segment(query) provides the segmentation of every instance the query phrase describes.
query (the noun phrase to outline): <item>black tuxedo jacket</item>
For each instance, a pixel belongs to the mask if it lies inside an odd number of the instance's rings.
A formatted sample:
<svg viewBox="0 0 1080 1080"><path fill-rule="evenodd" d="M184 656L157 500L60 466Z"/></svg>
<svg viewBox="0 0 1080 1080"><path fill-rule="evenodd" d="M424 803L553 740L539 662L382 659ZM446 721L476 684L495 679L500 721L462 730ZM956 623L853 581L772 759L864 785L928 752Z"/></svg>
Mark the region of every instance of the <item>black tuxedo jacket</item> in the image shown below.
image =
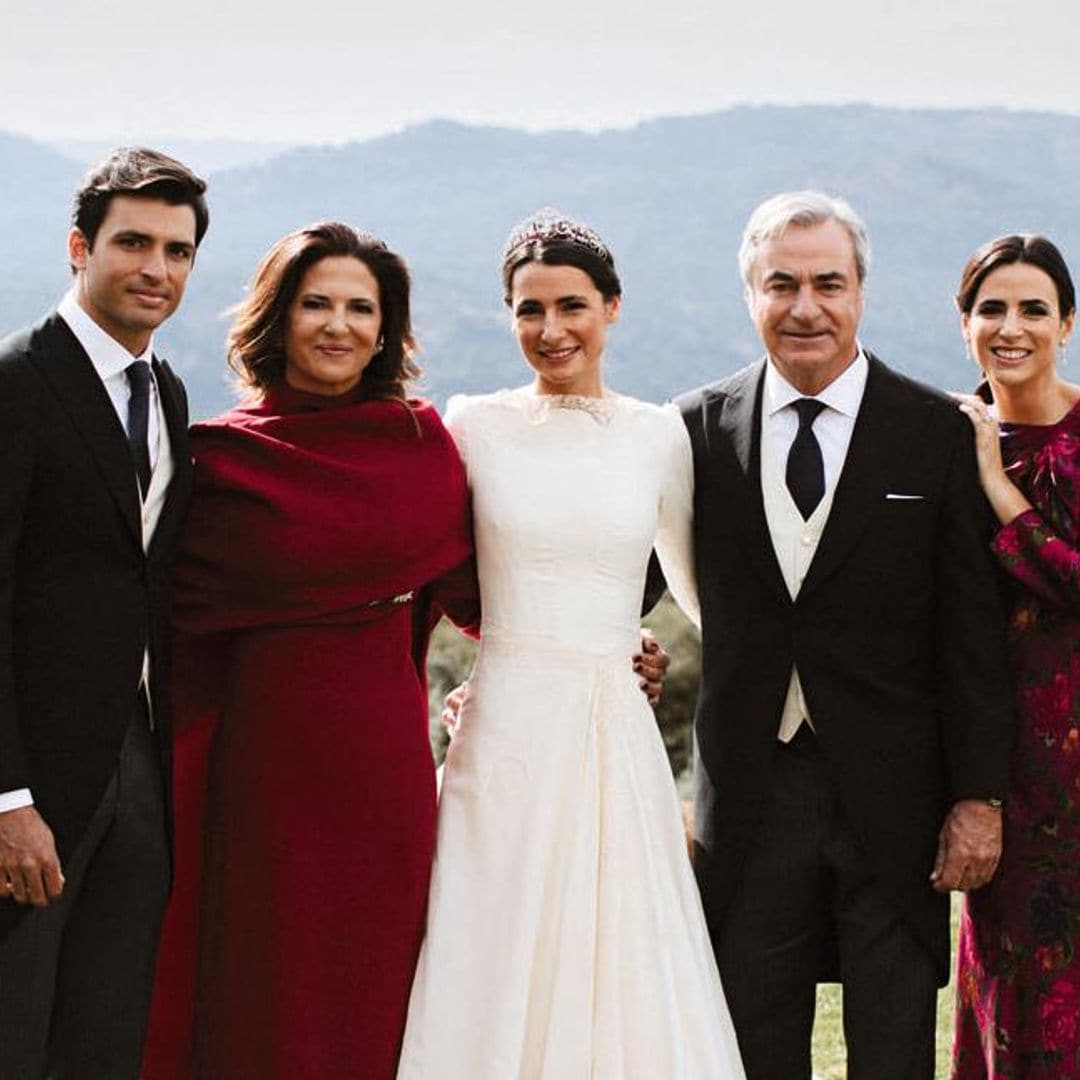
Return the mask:
<svg viewBox="0 0 1080 1080"><path fill-rule="evenodd" d="M1013 727L1000 599L988 545L992 521L979 489L970 423L948 398L899 375L871 356L865 392L824 534L796 600L791 599L775 556L764 510L760 477L761 401L765 360L678 400L694 449L696 566L702 613L703 677L696 717L696 867L710 924L718 926L737 888L764 809L780 718L792 669L796 665L832 781L873 867L894 896L898 909L936 955L943 983L948 977L947 901L929 886L938 830L952 802L967 797L1004 797Z"/></svg>
<svg viewBox="0 0 1080 1080"><path fill-rule="evenodd" d="M190 491L191 467L187 436L187 404L182 384L165 363L153 362L176 470L148 553L143 550L136 472L123 426L88 356L63 320L55 312L39 324L0 342L0 792L29 786L39 811L54 833L62 861L72 853L115 768L122 740L133 715L145 648L149 647L153 712L168 794L171 769L167 669L169 618L169 568ZM5 904L0 914L1 933L15 905Z"/></svg>

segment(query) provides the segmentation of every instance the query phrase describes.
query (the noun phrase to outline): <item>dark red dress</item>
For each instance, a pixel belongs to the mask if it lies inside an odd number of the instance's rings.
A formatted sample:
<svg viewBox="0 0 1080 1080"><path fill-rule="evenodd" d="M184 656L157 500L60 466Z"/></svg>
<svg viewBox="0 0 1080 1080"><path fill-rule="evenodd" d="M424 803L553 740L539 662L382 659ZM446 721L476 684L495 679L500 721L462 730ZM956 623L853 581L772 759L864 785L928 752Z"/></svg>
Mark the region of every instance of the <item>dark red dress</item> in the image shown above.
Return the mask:
<svg viewBox="0 0 1080 1080"><path fill-rule="evenodd" d="M999 531L993 545L998 558L1013 584L1015 598L1010 621L1010 649L1019 723L1005 808L1003 858L991 883L967 896L958 948L956 1033L953 1075L958 1080L1078 1080L1080 1076L1080 402L1059 423L1047 426L1003 425L1002 450L1008 473L1033 506Z"/></svg>
<svg viewBox="0 0 1080 1080"><path fill-rule="evenodd" d="M146 1080L339 1077L393 1080L422 930L433 847L436 802L424 683L414 660L413 603L405 598L470 556L465 477L455 448L431 406L313 396L281 388L261 402L193 429L197 489L176 580L176 885L164 932L144 1074Z"/></svg>

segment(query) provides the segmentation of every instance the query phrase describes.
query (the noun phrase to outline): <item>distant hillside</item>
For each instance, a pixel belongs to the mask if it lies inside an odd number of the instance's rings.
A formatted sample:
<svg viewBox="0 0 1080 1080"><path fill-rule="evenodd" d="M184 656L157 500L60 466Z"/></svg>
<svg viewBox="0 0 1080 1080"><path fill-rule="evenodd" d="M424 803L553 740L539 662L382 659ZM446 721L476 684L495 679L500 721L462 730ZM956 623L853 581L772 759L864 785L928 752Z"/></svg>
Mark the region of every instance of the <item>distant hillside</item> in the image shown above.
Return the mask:
<svg viewBox="0 0 1080 1080"><path fill-rule="evenodd" d="M0 266L0 335L35 318L65 285L66 263L66 234L73 190L82 172L80 167L51 148L24 137L0 133L0 175L3 179L0 202L0 251L4 252Z"/></svg>
<svg viewBox="0 0 1080 1080"><path fill-rule="evenodd" d="M482 390L525 380L499 292L498 255L508 227L540 204L553 203L597 226L615 249L626 289L623 317L611 340L609 380L620 389L656 400L738 368L759 352L742 299L734 258L741 228L753 204L779 190L812 185L846 195L869 220L874 246L864 338L866 343L903 370L941 386L968 386L974 377L963 355L950 298L962 262L974 245L1004 230L1042 230L1053 236L1080 271L1080 219L1073 204L1080 185L1080 118L1004 111L900 110L852 107L738 108L701 117L657 120L621 132L536 134L434 121L391 136L337 147L296 149L259 164L217 173L212 181L212 223L182 312L161 336L161 346L184 370L199 414L214 412L229 401L222 374L223 311L237 299L259 256L282 232L315 219L339 216L378 233L408 258L416 281L416 319L424 348L427 393L441 401L454 390ZM0 233L11 256L0 271L0 329L10 329L38 315L65 286L64 238L70 189L82 167L29 140L0 135L0 163L9 200L0 207Z"/></svg>
<svg viewBox="0 0 1080 1080"><path fill-rule="evenodd" d="M246 141L237 139L186 139L163 138L158 140L149 140L148 144L183 161L201 175L211 175L224 170L261 162L293 148L291 144L282 142L271 143ZM49 144L69 158L88 165L119 144L121 140L83 139L53 139ZM147 140L127 139L121 141L138 145L146 144Z"/></svg>

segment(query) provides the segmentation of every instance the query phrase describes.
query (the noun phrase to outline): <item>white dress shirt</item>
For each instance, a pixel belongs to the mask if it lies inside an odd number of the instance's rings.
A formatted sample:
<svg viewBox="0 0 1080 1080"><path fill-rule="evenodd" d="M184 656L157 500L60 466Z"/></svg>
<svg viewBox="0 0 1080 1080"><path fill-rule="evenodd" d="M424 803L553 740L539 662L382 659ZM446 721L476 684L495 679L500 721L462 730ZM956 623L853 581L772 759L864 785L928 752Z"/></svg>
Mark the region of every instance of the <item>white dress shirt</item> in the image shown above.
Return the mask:
<svg viewBox="0 0 1080 1080"><path fill-rule="evenodd" d="M134 356L95 322L78 303L74 291L69 291L57 307L58 312L84 349L103 384L125 433L127 428L128 406L131 391L126 369L134 360L151 361L153 350L152 338L141 355ZM140 493L143 547L147 549L163 505L172 471L170 448L155 377L151 365L150 404L148 416L148 446L152 475L151 484L144 499ZM32 792L26 788L0 793L0 813L33 804ZM145 651L140 685L149 684L149 653Z"/></svg>
<svg viewBox="0 0 1080 1080"><path fill-rule="evenodd" d="M134 356L95 322L80 305L73 291L69 291L58 305L57 311L71 330L89 357L107 392L123 429L127 431L128 409L131 392L126 369L133 361L140 360L151 363L153 352L153 338L140 355ZM151 365L150 396L147 438L151 469L155 469L160 450L159 441L163 425L159 414L158 389Z"/></svg>
<svg viewBox="0 0 1080 1080"><path fill-rule="evenodd" d="M845 461L868 374L868 361L860 346L854 361L815 398L826 406L813 422L813 432L821 448L825 477L825 494L807 521L803 519L786 485L786 462L799 427L794 402L806 396L783 378L771 359L766 363L762 401L761 480L766 519L776 556L792 599L796 598L812 562L829 516L836 487ZM778 733L779 740L789 742L804 721L812 724L797 671L793 666Z"/></svg>

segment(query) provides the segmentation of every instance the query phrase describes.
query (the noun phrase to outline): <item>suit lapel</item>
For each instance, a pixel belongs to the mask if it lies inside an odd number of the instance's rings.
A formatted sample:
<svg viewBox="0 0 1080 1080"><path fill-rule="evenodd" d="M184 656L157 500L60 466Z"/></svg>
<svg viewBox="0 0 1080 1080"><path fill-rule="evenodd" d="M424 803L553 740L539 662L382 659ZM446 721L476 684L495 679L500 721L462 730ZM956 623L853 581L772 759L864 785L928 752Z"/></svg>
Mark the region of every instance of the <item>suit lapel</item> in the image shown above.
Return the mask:
<svg viewBox="0 0 1080 1080"><path fill-rule="evenodd" d="M167 363L154 357L153 365L171 446L181 448L186 444L187 425L186 410L182 401L176 377Z"/></svg>
<svg viewBox="0 0 1080 1080"><path fill-rule="evenodd" d="M186 403L178 380L168 364L155 358L153 364L157 385L169 438L173 467L173 474L158 523L151 539L151 551L162 536L169 536L173 519L186 502L186 493L190 475L190 457L187 426L188 422Z"/></svg>
<svg viewBox="0 0 1080 1080"><path fill-rule="evenodd" d="M734 497L730 510L737 524L744 549L749 560L764 581L781 599L791 602L776 557L765 514L760 471L761 413L765 360L746 370L744 377L726 388L717 420L721 435L721 446L726 441L734 453L735 463L726 466L738 470L740 481L733 485L721 484L721 492L733 491Z"/></svg>
<svg viewBox="0 0 1080 1080"><path fill-rule="evenodd" d="M141 549L141 521L135 469L125 431L101 380L84 350L60 316L54 314L43 325L39 339L40 347L34 349L32 359L53 389L85 443L135 541Z"/></svg>
<svg viewBox="0 0 1080 1080"><path fill-rule="evenodd" d="M831 509L816 552L800 591L800 596L809 593L839 567L861 535L871 515L875 512L883 498L887 463L891 454L892 430L896 421L896 411L891 405L892 373L878 360L868 353L869 367L866 385Z"/></svg>

